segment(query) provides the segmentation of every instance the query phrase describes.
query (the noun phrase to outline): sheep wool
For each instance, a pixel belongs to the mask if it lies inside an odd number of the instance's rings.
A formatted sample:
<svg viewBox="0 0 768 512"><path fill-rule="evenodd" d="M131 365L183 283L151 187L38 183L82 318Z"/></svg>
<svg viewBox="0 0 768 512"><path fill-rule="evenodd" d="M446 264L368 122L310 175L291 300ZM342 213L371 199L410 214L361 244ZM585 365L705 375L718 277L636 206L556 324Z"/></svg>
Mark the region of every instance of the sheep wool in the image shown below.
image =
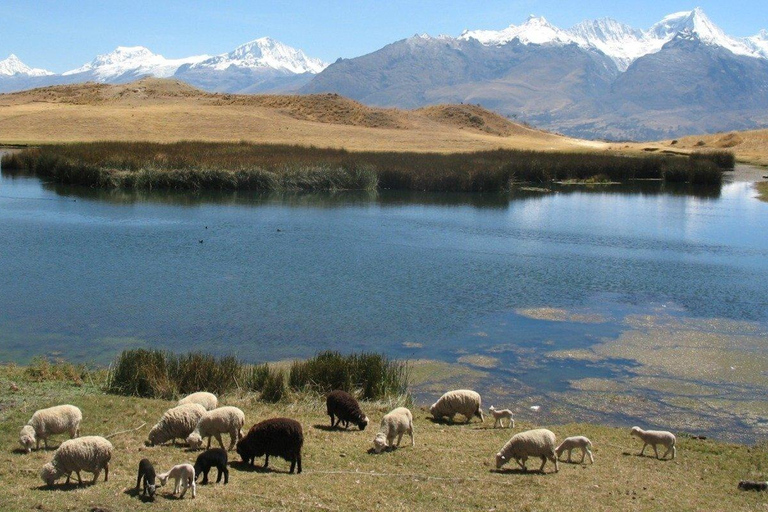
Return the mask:
<svg viewBox="0 0 768 512"><path fill-rule="evenodd" d="M237 453L244 462L253 466L255 458L266 455L264 468L268 467L270 455L280 457L291 463L290 473L294 473L297 466L298 474L302 472L301 452L304 440L302 427L300 423L292 419L286 418L272 418L253 425L246 436L237 443Z"/></svg>
<svg viewBox="0 0 768 512"><path fill-rule="evenodd" d="M26 425L21 429L19 442L27 453L31 452L33 443L39 449L40 440L44 440L44 445L48 449L48 438L52 435L69 433L70 439L79 437L79 427L82 420L82 414L80 409L73 405L65 404L36 411Z"/></svg>
<svg viewBox="0 0 768 512"><path fill-rule="evenodd" d="M179 400L177 404L178 406L192 403L200 404L208 411L218 408L218 400L215 394L207 392L195 392Z"/></svg>
<svg viewBox="0 0 768 512"><path fill-rule="evenodd" d="M328 394L326 401L327 411L331 421L331 427L343 425L346 429L350 422L357 425L360 430L364 430L367 426L369 422L368 417L363 413L357 400L349 393L342 390L335 390Z"/></svg>
<svg viewBox="0 0 768 512"><path fill-rule="evenodd" d="M518 433L509 440L496 455L496 467L499 469L513 458L523 470L527 472L526 462L529 457L538 457L543 461L539 470L542 473L548 459L555 464L555 472L559 472L559 467L555 451L556 438L554 433L546 429L536 429Z"/></svg>
<svg viewBox="0 0 768 512"><path fill-rule="evenodd" d="M175 481L173 495L176 495L182 486L183 488L179 498L183 498L188 488L191 488L192 498L196 498L196 493L195 472L194 467L190 464L180 464L171 468L168 472L157 475L158 480L162 486L165 486L169 478L173 478Z"/></svg>
<svg viewBox="0 0 768 512"><path fill-rule="evenodd" d="M66 475L68 484L72 472L76 473L79 483L82 483L80 472L84 471L94 474L92 483L95 484L102 469L105 471L105 482L108 481L109 469L109 463L113 454L113 445L106 439L99 436L85 436L63 442L54 454L51 461L43 466L40 475L43 481L50 486L58 479Z"/></svg>
<svg viewBox="0 0 768 512"><path fill-rule="evenodd" d="M405 433L409 434L411 438L411 447L415 446L413 430L413 419L411 411L408 408L400 407L393 410L384 416L381 422L380 432L376 436L373 441L375 453L380 453L387 448L395 446L399 446L402 438ZM395 438L397 438L397 442L395 445Z"/></svg>
<svg viewBox="0 0 768 512"><path fill-rule="evenodd" d="M662 459L667 457L667 455L671 453L671 459L674 459L676 455L676 437L671 432L665 431L644 430L637 426L632 427L630 435L641 439L645 443L639 455L643 455L645 448L650 444L653 448L656 458L660 459L657 449L657 445L661 445L667 448L667 451L662 455Z"/></svg>
<svg viewBox="0 0 768 512"><path fill-rule="evenodd" d="M185 439L195 428L199 420L206 412L205 408L199 404L191 403L193 404L186 404L172 408L166 411L158 422L152 428L149 433L148 438L151 445L159 445L171 440L175 443L177 439Z"/></svg>
<svg viewBox="0 0 768 512"><path fill-rule="evenodd" d="M439 400L430 406L430 412L436 421L447 416L452 422L455 414L460 414L466 418L468 424L473 416L478 416L484 423L481 400L481 396L477 392L470 390L454 390L448 392L441 396Z"/></svg>
<svg viewBox="0 0 768 512"><path fill-rule="evenodd" d="M555 450L558 460L559 460L563 452L567 450L568 452L568 462L572 463L572 449L580 448L582 452L582 457L580 463L583 463L586 455L588 455L591 463L594 463L594 458L591 450L592 444L588 438L584 436L567 437Z"/></svg>
<svg viewBox="0 0 768 512"><path fill-rule="evenodd" d="M227 450L231 450L242 436L241 430L245 422L245 416L242 410L236 407L226 406L209 411L203 414L192 432L187 436L186 440L189 446L193 448L199 448L202 444L204 438L208 438L207 448L210 449L211 437L215 437L218 441L221 447L225 448L220 434L228 433L230 436L230 444Z"/></svg>

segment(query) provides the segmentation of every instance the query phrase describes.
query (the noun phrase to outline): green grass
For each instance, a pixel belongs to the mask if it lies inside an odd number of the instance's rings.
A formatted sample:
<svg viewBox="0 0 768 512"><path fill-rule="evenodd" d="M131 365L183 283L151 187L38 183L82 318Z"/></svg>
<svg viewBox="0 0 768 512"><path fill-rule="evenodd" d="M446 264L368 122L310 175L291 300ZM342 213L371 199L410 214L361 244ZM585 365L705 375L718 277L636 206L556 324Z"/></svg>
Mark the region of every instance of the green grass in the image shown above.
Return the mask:
<svg viewBox="0 0 768 512"><path fill-rule="evenodd" d="M768 182L759 182L755 184L757 190L759 194L759 196L758 196L760 200L768 202Z"/></svg>
<svg viewBox="0 0 768 512"><path fill-rule="evenodd" d="M492 422L450 425L432 422L423 408L413 408L416 446L410 447L406 437L400 450L375 456L368 453L380 419L396 403L362 402L362 407L372 420L369 430L330 431L322 400L311 395L272 405L254 399L250 393L230 393L219 397L222 404L238 406L245 411L247 427L267 417L285 416L297 419L304 427L303 474L287 475L289 463L272 457L269 472L244 469L235 453L230 451L230 484L199 485L197 499L173 499L168 486L160 488L155 503L142 503L133 493L139 459L148 457L161 472L178 463L193 462L198 453L170 445L150 447L143 445L149 429L173 401L104 394L97 384L74 385L64 381L37 381L28 379L24 367L0 366L1 407L0 412L0 509L4 511L55 510L194 510L204 512L226 510L423 510L610 511L764 510L768 497L765 493L737 491L739 479L765 480L768 476L768 451L765 445L750 447L678 436L678 457L673 461L658 461L650 457L637 457L641 445L629 435L629 429L583 424L549 426L559 438L583 433L594 442L595 465L561 464L560 473L495 472L492 457L514 432L540 425L518 424L515 429L492 429ZM18 431L36 409L61 403L73 403L82 409L84 417L81 427L83 435L107 435L130 430L109 438L115 448L108 482L100 481L94 486L63 486L63 479L52 489L44 488L37 474L54 452L42 450L26 454L17 452ZM17 392L8 392L11 381L19 388ZM64 439L57 435L52 446Z"/></svg>
<svg viewBox="0 0 768 512"><path fill-rule="evenodd" d="M344 150L297 146L238 143L179 142L170 144L113 142L42 145L3 155L2 167L10 172L22 170L57 183L112 189L243 190L266 191L307 190L400 190L456 192L506 192L514 182L543 182L590 179L599 175L602 180L627 181L638 179L666 179L719 184L722 178L721 164L727 164L726 154L697 153L689 157L655 154L628 156L605 153L567 153L503 150L451 154L392 152L348 152Z"/></svg>

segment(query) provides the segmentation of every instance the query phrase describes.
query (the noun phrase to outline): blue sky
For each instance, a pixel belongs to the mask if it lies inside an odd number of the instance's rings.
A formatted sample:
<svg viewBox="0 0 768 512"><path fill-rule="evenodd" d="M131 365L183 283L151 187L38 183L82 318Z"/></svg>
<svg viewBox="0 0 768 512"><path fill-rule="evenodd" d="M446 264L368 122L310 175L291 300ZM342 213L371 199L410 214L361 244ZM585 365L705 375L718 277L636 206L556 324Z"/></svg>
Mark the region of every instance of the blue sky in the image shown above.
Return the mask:
<svg viewBox="0 0 768 512"><path fill-rule="evenodd" d="M342 57L352 57L373 51L393 41L419 33L458 35L464 29L496 29L523 22L529 14L542 15L556 25L566 28L582 20L608 16L640 28L647 28L667 14L701 6L712 20L732 36L755 35L761 28L768 28L768 0L710 1L564 0L396 0L374 1L335 0L269 1L223 0L219 2L167 0L114 1L110 0L3 0L0 7L3 22L0 34L0 59L13 52L29 65L60 72L80 66L100 53L106 53L118 46L142 45L169 58L224 53L247 41L267 35L327 61Z"/></svg>

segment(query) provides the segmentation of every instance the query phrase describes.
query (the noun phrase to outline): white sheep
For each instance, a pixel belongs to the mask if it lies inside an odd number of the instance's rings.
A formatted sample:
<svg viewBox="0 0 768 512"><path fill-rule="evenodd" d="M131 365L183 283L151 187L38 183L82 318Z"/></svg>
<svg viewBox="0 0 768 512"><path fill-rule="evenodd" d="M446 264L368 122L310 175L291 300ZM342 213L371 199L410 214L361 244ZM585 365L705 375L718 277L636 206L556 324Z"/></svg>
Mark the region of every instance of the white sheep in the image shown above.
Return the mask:
<svg viewBox="0 0 768 512"><path fill-rule="evenodd" d="M509 419L507 428L514 428L515 424L512 411L508 409L497 410L493 405L489 409L490 414L495 418L494 428L498 426L504 427L503 419Z"/></svg>
<svg viewBox="0 0 768 512"><path fill-rule="evenodd" d="M95 484L102 469L105 471L105 482L108 481L109 465L113 452L113 445L106 439L99 436L85 436L74 439L64 441L54 453L51 461L43 466L40 475L42 479L47 485L52 486L56 480L66 475L66 483L69 483L72 471L76 473L79 483L82 484L80 471L92 472L94 476L92 483Z"/></svg>
<svg viewBox="0 0 768 512"><path fill-rule="evenodd" d="M656 458L660 459L657 449L657 445L661 445L667 448L667 450L661 458L665 458L671 452L672 456L671 459L674 459L676 455L676 437L671 432L665 431L660 431L644 430L636 426L631 429L631 435L640 438L644 443L643 447L640 454L642 456L647 445L652 445Z"/></svg>
<svg viewBox="0 0 768 512"><path fill-rule="evenodd" d="M71 439L79 436L79 427L82 420L82 414L80 409L73 405L65 404L36 411L26 425L21 429L19 442L27 453L31 452L33 443L39 449L40 440L44 440L44 447L48 448L47 440L50 436L65 433L69 433Z"/></svg>
<svg viewBox="0 0 768 512"><path fill-rule="evenodd" d="M174 466L167 472L157 475L157 477L161 486L165 486L169 477L175 480L173 495L176 495L181 487L184 487L179 498L183 498L188 488L191 488L192 496L194 499L196 496L195 471L193 466L187 463Z"/></svg>
<svg viewBox="0 0 768 512"><path fill-rule="evenodd" d="M430 412L436 421L444 417L448 417L452 422L455 414L460 414L465 417L468 424L473 416L478 416L484 423L480 394L471 390L454 390L446 393L436 402L430 408Z"/></svg>
<svg viewBox="0 0 768 512"><path fill-rule="evenodd" d="M540 457L542 461L539 471L543 472L547 459L551 460L555 465L555 472L559 472L559 467L557 458L555 454L555 448L556 438L554 433L546 429L537 429L521 432L515 435L508 441L496 455L496 467L499 469L510 460L514 459L522 469L523 471L527 471L526 462L529 457Z"/></svg>
<svg viewBox="0 0 768 512"><path fill-rule="evenodd" d="M408 408L400 407L393 410L384 416L381 422L380 432L375 437L373 442L375 452L380 453L387 448L395 446L395 438L397 438L397 442L396 446L399 446L402 438L405 433L409 434L411 438L411 447L415 446L413 430L413 419L411 411Z"/></svg>
<svg viewBox="0 0 768 512"><path fill-rule="evenodd" d="M579 447L582 451L582 457L580 463L583 463L586 455L588 454L591 463L594 463L594 458L591 450L592 444L588 438L583 436L567 437L555 450L558 460L559 460L563 452L567 450L568 452L568 457L567 462L572 463L572 450Z"/></svg>
<svg viewBox="0 0 768 512"><path fill-rule="evenodd" d="M195 428L199 420L206 412L205 408L199 404L192 403L179 406L170 409L166 411L158 422L152 428L149 433L148 438L151 445L155 445L162 444L170 440L176 443L176 439L185 439Z"/></svg>
<svg viewBox="0 0 768 512"><path fill-rule="evenodd" d="M184 405L190 403L196 403L201 405L208 411L212 410L218 407L218 400L215 394L207 392L197 392L188 395L178 401L177 406Z"/></svg>
<svg viewBox="0 0 768 512"><path fill-rule="evenodd" d="M199 420L193 432L187 436L186 441L191 448L199 448L202 444L204 438L208 438L207 448L210 449L211 437L215 437L224 449L224 445L220 434L227 433L230 435L231 442L227 451L231 450L242 436L241 430L245 422L245 417L243 411L236 407L227 406L219 408L206 412Z"/></svg>

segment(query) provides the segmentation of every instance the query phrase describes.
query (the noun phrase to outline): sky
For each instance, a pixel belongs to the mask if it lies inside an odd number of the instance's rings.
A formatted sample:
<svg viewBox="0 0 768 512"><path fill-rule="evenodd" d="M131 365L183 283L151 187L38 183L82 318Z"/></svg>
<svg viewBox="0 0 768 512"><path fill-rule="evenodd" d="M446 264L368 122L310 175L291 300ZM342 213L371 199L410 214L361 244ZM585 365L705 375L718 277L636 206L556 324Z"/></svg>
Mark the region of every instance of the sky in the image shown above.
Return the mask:
<svg viewBox="0 0 768 512"><path fill-rule="evenodd" d="M266 35L328 62L372 52L389 43L420 33L458 35L465 29L499 29L524 22L529 14L541 15L560 28L568 28L582 20L610 17L644 30L670 13L701 7L712 20L732 36L751 36L768 27L768 0L742 0L726 2L719 0L664 1L652 0L407 0L296 0L268 1L136 0L126 1L104 0L1 0L0 11L3 22L0 34L0 60L13 52L28 65L60 72L79 67L99 54L108 53L118 46L143 46L168 58L177 58L203 54L213 55L228 52L241 44Z"/></svg>

